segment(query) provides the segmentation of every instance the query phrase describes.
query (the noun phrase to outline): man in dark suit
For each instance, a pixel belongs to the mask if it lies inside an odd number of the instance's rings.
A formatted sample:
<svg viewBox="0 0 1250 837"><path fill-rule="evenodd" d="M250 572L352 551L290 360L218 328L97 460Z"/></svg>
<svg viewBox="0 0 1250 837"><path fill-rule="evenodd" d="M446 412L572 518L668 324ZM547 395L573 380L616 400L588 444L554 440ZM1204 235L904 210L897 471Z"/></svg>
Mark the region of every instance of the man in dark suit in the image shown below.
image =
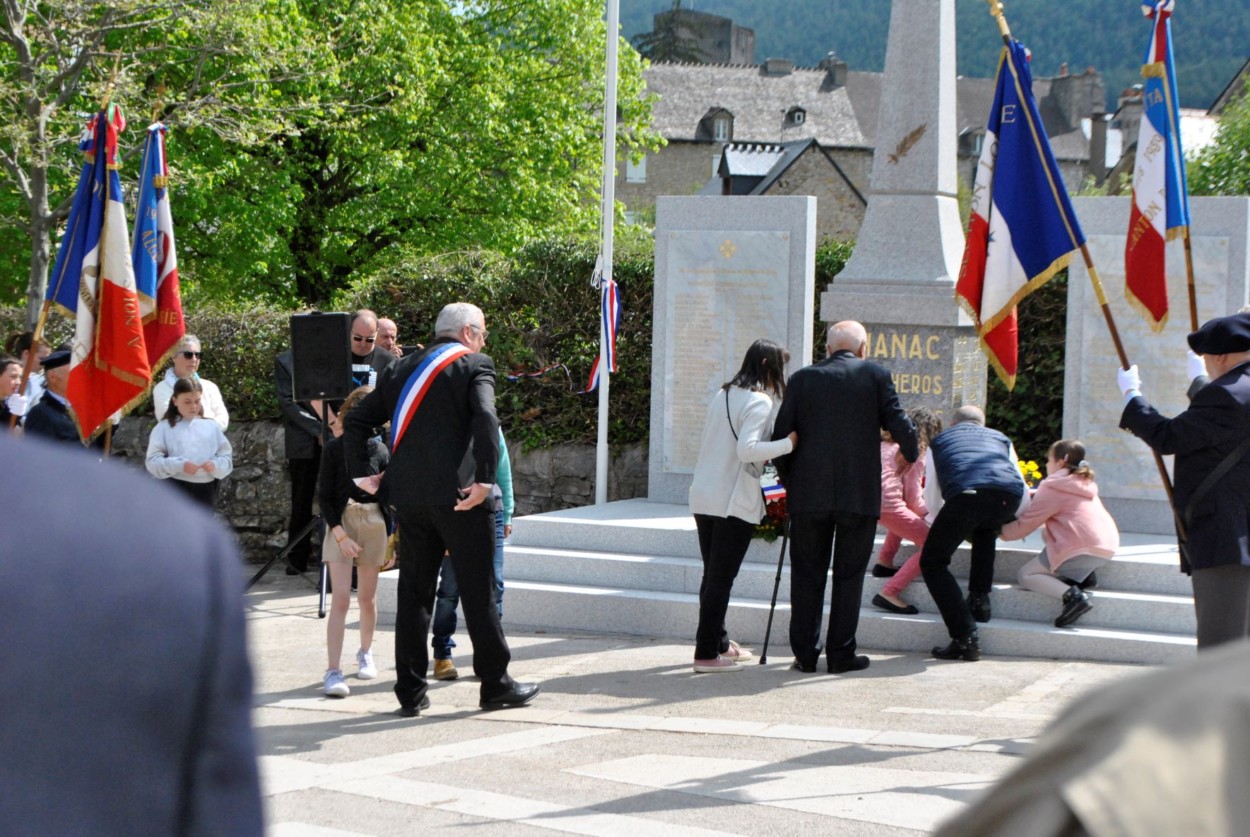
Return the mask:
<svg viewBox="0 0 1250 837"><path fill-rule="evenodd" d="M0 765L0 827L6 834L259 835L264 831L251 714L252 676L246 652L239 558L232 537L211 516L165 485L30 436L18 441L0 433L0 457L7 477L0 484L0 505L5 511L3 556L0 566L0 673L0 740L5 743Z"/></svg>
<svg viewBox="0 0 1250 837"><path fill-rule="evenodd" d="M288 350L275 357L275 388L283 420L285 449L290 483L290 498L291 508L288 527L288 544L294 543L295 539L313 519L312 510L320 461L321 441L321 420L313 405L294 401L292 352ZM287 569L288 575L307 571L311 550L311 537L306 537L287 555L290 565Z"/></svg>
<svg viewBox="0 0 1250 837"><path fill-rule="evenodd" d="M867 333L860 323L846 320L829 327L827 342L828 358L796 372L790 379L774 428L773 439L781 439L795 431L804 444L794 453L777 462L787 491L792 562L790 641L797 670L814 673L820 653L820 632L825 586L832 552L833 577L830 620L825 648L829 672L840 673L868 668L869 658L854 653L864 573L870 559L881 500L880 429L889 430L909 463L919 456L916 429L900 405L888 370L866 359Z"/></svg>
<svg viewBox="0 0 1250 837"><path fill-rule="evenodd" d="M482 352L488 335L481 309L465 302L446 305L435 322L436 339L427 349L399 360L381 375L377 388L346 416L343 438L348 471L366 491L377 491L381 500L394 508L399 531L399 577L396 626L397 695L402 715L413 717L428 706L428 653L426 643L442 556L450 553L473 648L473 669L481 681L480 698L482 708L493 709L527 704L539 691L539 685L515 683L506 671L511 656L494 602L494 511L491 499L499 456L499 427L494 407L495 370L491 359ZM365 445L374 428L391 421L392 456L386 472L370 477Z"/></svg>
<svg viewBox="0 0 1250 837"><path fill-rule="evenodd" d="M1186 528L1181 568L1191 574L1197 620L1197 638L1199 650L1250 636L1250 455L1250 448L1242 446L1250 437L1250 312L1210 320L1187 338L1192 351L1202 356L1211 381L1193 393L1189 408L1172 419L1160 415L1142 396L1138 367L1118 371L1117 379L1127 399L1120 424L1162 455L1174 454L1174 504Z"/></svg>

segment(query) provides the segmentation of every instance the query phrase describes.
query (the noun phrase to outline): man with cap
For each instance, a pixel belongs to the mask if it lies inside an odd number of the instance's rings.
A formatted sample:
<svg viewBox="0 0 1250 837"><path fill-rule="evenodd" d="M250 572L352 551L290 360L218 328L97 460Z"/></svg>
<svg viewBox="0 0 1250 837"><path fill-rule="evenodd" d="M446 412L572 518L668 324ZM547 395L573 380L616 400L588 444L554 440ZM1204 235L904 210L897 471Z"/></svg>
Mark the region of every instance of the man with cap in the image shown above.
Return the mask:
<svg viewBox="0 0 1250 837"><path fill-rule="evenodd" d="M1140 375L1136 366L1117 371L1117 381L1127 401L1119 425L1135 434L1161 455L1174 454L1174 504L1184 528L1181 558L1182 570L1191 574L1197 620L1197 639L1199 650L1250 636L1250 459L1245 458L1250 454L1250 312L1210 320L1187 338L1191 349L1203 358L1210 382L1193 393L1189 408L1172 419L1160 415L1142 396Z"/></svg>
<svg viewBox="0 0 1250 837"><path fill-rule="evenodd" d="M71 353L68 349L60 349L48 355L43 361L45 380L45 393L35 405L29 409L24 425L27 433L63 442L71 442L81 445L81 438L71 412L71 407L66 397Z"/></svg>

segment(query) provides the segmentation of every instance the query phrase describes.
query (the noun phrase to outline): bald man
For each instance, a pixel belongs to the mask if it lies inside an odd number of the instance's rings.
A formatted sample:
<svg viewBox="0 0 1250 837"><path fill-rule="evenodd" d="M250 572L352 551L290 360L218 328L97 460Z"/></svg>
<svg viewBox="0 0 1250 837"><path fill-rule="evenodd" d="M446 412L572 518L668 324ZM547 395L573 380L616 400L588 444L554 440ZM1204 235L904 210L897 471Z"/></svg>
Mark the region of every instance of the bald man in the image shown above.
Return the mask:
<svg viewBox="0 0 1250 837"><path fill-rule="evenodd" d="M854 653L864 573L870 558L881 504L880 430L889 430L909 463L918 457L917 431L898 400L889 371L866 359L867 332L859 322L843 321L828 328L826 359L797 371L790 379L774 428L773 439L782 439L795 432L804 444L777 463L787 491L792 562L790 641L797 671L814 672L821 652L820 635L824 594L832 554L833 578L830 621L824 647L830 674L867 669L870 658Z"/></svg>

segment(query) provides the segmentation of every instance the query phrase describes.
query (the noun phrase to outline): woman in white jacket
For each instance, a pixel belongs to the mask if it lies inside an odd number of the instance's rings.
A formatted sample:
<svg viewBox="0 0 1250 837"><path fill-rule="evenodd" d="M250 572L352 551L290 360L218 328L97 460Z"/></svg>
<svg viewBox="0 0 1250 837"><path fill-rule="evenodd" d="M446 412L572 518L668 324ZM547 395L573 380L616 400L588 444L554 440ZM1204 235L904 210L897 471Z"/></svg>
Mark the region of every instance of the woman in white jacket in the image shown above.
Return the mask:
<svg viewBox="0 0 1250 837"><path fill-rule="evenodd" d="M785 391L785 366L790 356L780 345L762 338L751 345L736 376L722 387L711 400L689 496L689 505L695 520L704 570L700 590L700 609L694 658L694 672L707 673L740 670L739 661L751 658L750 653L728 638L724 620L733 584L757 526L765 512L759 479L761 465L766 461L792 452L798 440L795 433L776 441L770 441L775 412Z"/></svg>
<svg viewBox="0 0 1250 837"><path fill-rule="evenodd" d="M232 471L232 447L217 423L202 416L202 387L198 380L189 377L176 380L163 418L153 429L150 435L146 459L147 470L157 478L168 479L192 497L212 509L214 504L218 482Z"/></svg>

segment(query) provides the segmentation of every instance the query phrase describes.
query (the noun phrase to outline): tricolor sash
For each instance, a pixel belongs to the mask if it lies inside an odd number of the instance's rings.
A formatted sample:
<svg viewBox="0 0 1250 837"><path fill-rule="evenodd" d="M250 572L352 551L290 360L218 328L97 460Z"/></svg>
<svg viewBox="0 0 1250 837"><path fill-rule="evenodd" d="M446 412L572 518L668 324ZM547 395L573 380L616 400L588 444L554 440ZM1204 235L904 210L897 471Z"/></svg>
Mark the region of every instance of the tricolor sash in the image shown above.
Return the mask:
<svg viewBox="0 0 1250 837"><path fill-rule="evenodd" d="M421 404L434 378L459 357L470 353L470 349L461 344L453 342L441 345L431 350L419 363L404 385L392 418L392 434L391 449L392 453L396 450L413 416Z"/></svg>

